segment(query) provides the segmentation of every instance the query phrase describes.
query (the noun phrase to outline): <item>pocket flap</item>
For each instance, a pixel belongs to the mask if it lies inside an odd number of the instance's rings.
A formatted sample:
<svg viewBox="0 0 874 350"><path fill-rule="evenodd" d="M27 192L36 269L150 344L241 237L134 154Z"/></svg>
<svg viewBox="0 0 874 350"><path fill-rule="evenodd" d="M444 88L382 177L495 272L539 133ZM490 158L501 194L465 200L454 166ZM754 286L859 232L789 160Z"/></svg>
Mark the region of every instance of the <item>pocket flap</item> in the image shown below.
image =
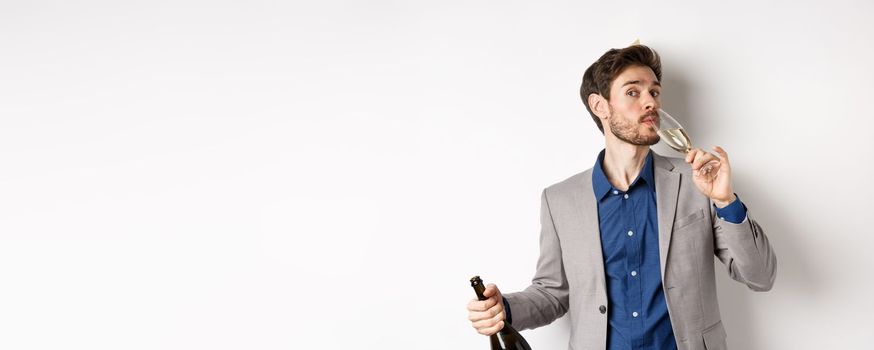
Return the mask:
<svg viewBox="0 0 874 350"><path fill-rule="evenodd" d="M711 350L722 350L726 349L726 334L723 325L721 321L720 321L703 332L703 336L705 344L706 349Z"/></svg>
<svg viewBox="0 0 874 350"><path fill-rule="evenodd" d="M674 221L674 230L677 230L686 226L691 223L692 223L704 217L704 210L700 208L690 215L683 217L679 219Z"/></svg>

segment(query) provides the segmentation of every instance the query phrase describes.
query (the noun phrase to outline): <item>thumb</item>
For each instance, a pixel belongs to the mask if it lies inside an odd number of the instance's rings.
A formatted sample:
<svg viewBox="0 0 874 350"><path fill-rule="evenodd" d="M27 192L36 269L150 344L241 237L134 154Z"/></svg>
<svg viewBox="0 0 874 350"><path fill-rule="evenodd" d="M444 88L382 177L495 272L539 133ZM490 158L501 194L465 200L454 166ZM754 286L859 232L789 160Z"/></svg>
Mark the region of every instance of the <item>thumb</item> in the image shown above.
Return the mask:
<svg viewBox="0 0 874 350"><path fill-rule="evenodd" d="M483 294L486 298L490 298L496 295L499 295L500 293L496 285L494 284L488 284L485 289L483 293Z"/></svg>

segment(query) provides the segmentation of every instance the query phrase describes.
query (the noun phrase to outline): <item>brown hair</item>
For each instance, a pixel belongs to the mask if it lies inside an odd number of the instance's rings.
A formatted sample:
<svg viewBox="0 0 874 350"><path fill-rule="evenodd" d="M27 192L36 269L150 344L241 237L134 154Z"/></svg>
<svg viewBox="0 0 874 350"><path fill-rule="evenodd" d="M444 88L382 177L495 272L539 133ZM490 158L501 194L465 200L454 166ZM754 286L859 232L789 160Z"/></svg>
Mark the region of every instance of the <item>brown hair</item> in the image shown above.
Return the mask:
<svg viewBox="0 0 874 350"><path fill-rule="evenodd" d="M580 94L583 102L601 132L605 133L601 120L593 113L588 101L588 96L593 93L599 94L609 101L610 97L610 90L612 83L623 70L630 66L641 66L650 67L660 82L661 78L661 67L659 55L652 49L643 45L633 45L622 49L611 49L604 54L585 71L580 90Z"/></svg>

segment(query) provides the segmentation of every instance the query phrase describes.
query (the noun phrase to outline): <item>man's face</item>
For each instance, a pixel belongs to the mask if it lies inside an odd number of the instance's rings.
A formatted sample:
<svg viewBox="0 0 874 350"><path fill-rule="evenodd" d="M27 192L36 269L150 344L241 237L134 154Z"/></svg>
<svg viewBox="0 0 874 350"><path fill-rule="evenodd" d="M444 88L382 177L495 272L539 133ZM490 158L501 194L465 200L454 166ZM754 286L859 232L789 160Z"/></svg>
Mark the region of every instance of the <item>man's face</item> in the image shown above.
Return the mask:
<svg viewBox="0 0 874 350"><path fill-rule="evenodd" d="M661 107L660 94L661 86L652 70L648 67L642 66L630 66L623 71L612 83L608 105L610 114L608 124L611 132L619 139L631 144L648 146L657 143L660 139L656 131L656 127L658 120L657 109Z"/></svg>

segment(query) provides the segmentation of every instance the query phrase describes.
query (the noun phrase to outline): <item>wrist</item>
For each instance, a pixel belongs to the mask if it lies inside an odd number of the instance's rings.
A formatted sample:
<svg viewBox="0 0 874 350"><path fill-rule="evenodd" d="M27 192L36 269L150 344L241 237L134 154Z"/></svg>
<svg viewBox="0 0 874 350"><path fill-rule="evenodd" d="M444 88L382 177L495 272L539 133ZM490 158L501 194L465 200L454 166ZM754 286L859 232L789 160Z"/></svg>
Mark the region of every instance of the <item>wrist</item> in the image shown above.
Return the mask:
<svg viewBox="0 0 874 350"><path fill-rule="evenodd" d="M736 195L733 193L726 199L712 199L713 203L718 207L716 208L724 208L726 207L737 199Z"/></svg>

